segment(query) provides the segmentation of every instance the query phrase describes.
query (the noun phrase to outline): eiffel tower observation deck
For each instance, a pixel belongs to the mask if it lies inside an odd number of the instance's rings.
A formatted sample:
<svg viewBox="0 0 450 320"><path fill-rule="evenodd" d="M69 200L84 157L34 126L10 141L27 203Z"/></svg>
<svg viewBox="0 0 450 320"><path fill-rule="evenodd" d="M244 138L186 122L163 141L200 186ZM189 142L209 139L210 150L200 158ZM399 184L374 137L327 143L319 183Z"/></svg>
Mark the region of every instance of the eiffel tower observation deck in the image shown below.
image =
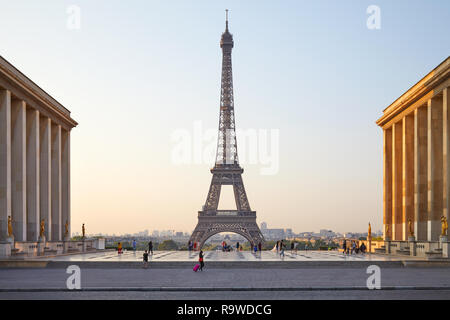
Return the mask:
<svg viewBox="0 0 450 320"><path fill-rule="evenodd" d="M233 232L242 235L252 244L257 244L264 241L262 234L256 222L256 211L251 210L242 179L243 168L239 165L235 126L234 102L232 68L232 59L231 55L234 45L233 36L229 30L227 9L226 28L221 37L220 46L223 54L222 65L220 106L218 141L215 164L211 171L213 175L207 198L202 210L198 212L198 224L191 237L191 241L199 243L201 249L206 240L214 234L222 232ZM218 210L221 189L222 185L232 185L236 204L236 210Z"/></svg>

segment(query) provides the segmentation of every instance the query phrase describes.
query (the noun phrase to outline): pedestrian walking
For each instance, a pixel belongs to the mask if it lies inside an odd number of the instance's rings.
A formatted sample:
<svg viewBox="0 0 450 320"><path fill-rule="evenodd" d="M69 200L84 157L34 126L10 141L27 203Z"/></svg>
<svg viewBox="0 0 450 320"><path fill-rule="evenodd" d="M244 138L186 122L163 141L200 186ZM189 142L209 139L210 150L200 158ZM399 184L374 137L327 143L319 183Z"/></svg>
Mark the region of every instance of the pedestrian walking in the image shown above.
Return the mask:
<svg viewBox="0 0 450 320"><path fill-rule="evenodd" d="M284 258L285 254L284 251L285 245L283 241L284 240L281 240L280 245L280 257L283 256Z"/></svg>
<svg viewBox="0 0 450 320"><path fill-rule="evenodd" d="M143 255L143 265L145 269L148 268L148 253L146 249Z"/></svg>
<svg viewBox="0 0 450 320"><path fill-rule="evenodd" d="M136 252L136 248L137 246L135 238L132 243L133 251Z"/></svg>
<svg viewBox="0 0 450 320"><path fill-rule="evenodd" d="M118 242L118 254L122 254L122 243L120 242Z"/></svg>
<svg viewBox="0 0 450 320"><path fill-rule="evenodd" d="M153 245L152 241L149 241L148 246L148 250L149 248L148 252L152 254L150 255L153 255Z"/></svg>
<svg viewBox="0 0 450 320"><path fill-rule="evenodd" d="M202 271L204 266L204 257L203 252L204 251L200 250L199 255L200 271Z"/></svg>
<svg viewBox="0 0 450 320"><path fill-rule="evenodd" d="M360 247L360 251L362 255L363 254L366 252L366 247L364 243L362 243Z"/></svg>
<svg viewBox="0 0 450 320"><path fill-rule="evenodd" d="M343 254L345 254L347 249L346 240L344 240L343 243Z"/></svg>

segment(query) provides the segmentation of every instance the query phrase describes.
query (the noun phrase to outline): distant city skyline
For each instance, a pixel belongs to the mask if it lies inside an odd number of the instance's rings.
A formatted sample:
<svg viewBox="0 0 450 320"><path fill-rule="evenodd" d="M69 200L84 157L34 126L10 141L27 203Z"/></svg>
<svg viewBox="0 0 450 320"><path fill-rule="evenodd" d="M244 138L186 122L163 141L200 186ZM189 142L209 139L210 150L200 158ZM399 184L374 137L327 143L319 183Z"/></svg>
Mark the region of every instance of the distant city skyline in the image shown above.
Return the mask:
<svg viewBox="0 0 450 320"><path fill-rule="evenodd" d="M348 230L342 233L334 231L329 229L311 230L293 230L292 228L286 227L269 226L266 222L261 222L260 227L262 232L267 234L267 230L275 230L277 231L282 230L285 234L280 236L280 238L289 238L293 235L310 234L317 236L324 236L332 234L333 236L337 234L367 234L367 229L366 231L356 230ZM94 236L114 236L118 237L122 236L149 237L185 237L190 236L193 230L189 231L185 230L162 230L156 229L154 230L146 229L136 232L128 232L116 234L101 233L92 233L87 235ZM378 230L373 232L375 234L382 234L382 230ZM74 232L72 236L77 236L81 234L80 232ZM219 234L226 234L231 232L223 232Z"/></svg>
<svg viewBox="0 0 450 320"><path fill-rule="evenodd" d="M230 9L230 30L234 37L233 66L236 127L242 130L279 130L279 140L276 173L267 175L260 173L268 164L243 162L245 187L259 226L262 221L275 228L291 228L296 231L329 229L340 233L366 230L369 221L374 231L382 229L382 132L374 122L390 103L448 56L450 49L448 38L450 1L377 1L381 16L380 29L369 29L367 8L375 3L365 0L301 2L297 1L241 1L213 2L204 0L193 3L182 1L135 1L131 7L128 3L80 0L74 2L50 0L44 3L31 1L3 2L0 17L1 55L68 109L79 124L71 133L71 231L81 233L81 225L85 223L87 234L131 234L143 230L193 230L210 182L213 160L178 164L173 161L174 133L183 131L195 136L196 122L202 125L205 142L216 139L219 110L221 56L219 41L224 28L225 8ZM244 147L244 135L238 132L237 142L239 153ZM225 194L224 205L232 205L232 201ZM213 132L211 140L206 132Z"/></svg>

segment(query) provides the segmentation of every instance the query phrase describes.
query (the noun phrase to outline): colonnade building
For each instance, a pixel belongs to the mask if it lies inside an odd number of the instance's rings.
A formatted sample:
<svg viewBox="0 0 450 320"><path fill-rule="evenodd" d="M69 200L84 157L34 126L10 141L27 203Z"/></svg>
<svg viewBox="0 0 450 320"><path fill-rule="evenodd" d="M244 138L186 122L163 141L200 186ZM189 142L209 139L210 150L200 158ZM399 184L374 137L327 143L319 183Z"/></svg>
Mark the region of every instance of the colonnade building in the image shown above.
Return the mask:
<svg viewBox="0 0 450 320"><path fill-rule="evenodd" d="M0 56L0 241L7 239L10 232L8 225L8 220L11 216L12 233L16 242L37 242L40 234L40 222L44 219L45 227L45 236L47 241L62 241L65 233L65 223L69 225L70 236L70 131L78 123L72 119L68 110L8 62Z"/></svg>
<svg viewBox="0 0 450 320"><path fill-rule="evenodd" d="M440 64L385 109L381 118L376 122L383 130L383 212L384 234L385 240L400 241L405 241L413 239L420 242L433 242L438 241L441 234L441 217L448 217L450 205L450 89L450 56Z"/></svg>

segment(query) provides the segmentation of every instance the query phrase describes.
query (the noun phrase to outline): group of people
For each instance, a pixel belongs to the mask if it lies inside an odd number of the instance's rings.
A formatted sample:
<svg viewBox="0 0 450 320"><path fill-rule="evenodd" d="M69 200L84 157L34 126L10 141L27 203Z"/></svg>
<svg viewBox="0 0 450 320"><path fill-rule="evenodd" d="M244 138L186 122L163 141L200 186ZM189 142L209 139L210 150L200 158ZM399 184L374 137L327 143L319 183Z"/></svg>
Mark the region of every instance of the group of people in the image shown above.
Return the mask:
<svg viewBox="0 0 450 320"><path fill-rule="evenodd" d="M342 246L343 250L343 254L362 254L366 253L367 248L363 241L360 246L357 241L353 240L347 245L347 240L344 240ZM284 240L278 240L273 250L271 251L276 251L281 257L285 257L285 253L286 245ZM152 241L149 241L148 246L148 250L145 250L143 256L144 268L148 268L149 254L153 255L153 245ZM203 271L204 265L204 254L201 249L199 252L199 259L198 257L199 265L198 270ZM255 254L262 251L262 245L260 241L258 244L251 244L252 250ZM297 249L298 243L296 242L291 242L290 247L291 253L297 253L298 247ZM224 241L222 243L222 250L226 252L227 251L231 251L233 248ZM195 250L197 248L197 244L190 241L188 244L189 251ZM123 254L123 246L121 242L118 242L118 254ZM242 251L242 246L237 241L236 246L236 251ZM137 251L136 250L137 245L135 240L133 240L132 245L133 251ZM305 250L309 249L306 245Z"/></svg>
<svg viewBox="0 0 450 320"><path fill-rule="evenodd" d="M189 241L188 244L188 249L189 251L196 250L198 245L197 246L197 242L195 242Z"/></svg>
<svg viewBox="0 0 450 320"><path fill-rule="evenodd" d="M150 253L153 255L153 245L152 241L149 241L148 246L148 252L146 249L145 252ZM123 254L123 246L122 242L118 242L117 248L118 252L118 254ZM136 240L133 240L132 243L132 248L135 253L137 249L137 244Z"/></svg>
<svg viewBox="0 0 450 320"><path fill-rule="evenodd" d="M223 241L222 244L222 251L224 252L228 252L232 251L232 247L231 246L226 243L228 242ZM237 242L236 249L237 250L239 250L239 242Z"/></svg>
<svg viewBox="0 0 450 320"><path fill-rule="evenodd" d="M148 268L148 262L149 254L153 255L153 245L152 241L149 241L148 246L148 250L145 250L143 256L144 268ZM118 255L123 254L123 246L121 242L118 242L117 251L118 249ZM136 252L137 246L136 240L133 240L132 243L132 247L134 252Z"/></svg>
<svg viewBox="0 0 450 320"><path fill-rule="evenodd" d="M260 241L257 246L256 244L252 245L254 253L256 254L259 250L260 253L262 250L262 245Z"/></svg>
<svg viewBox="0 0 450 320"><path fill-rule="evenodd" d="M283 257L285 256L285 252L286 244L285 245L284 240L279 240L281 241L277 241L274 250L275 248L276 253Z"/></svg>
<svg viewBox="0 0 450 320"><path fill-rule="evenodd" d="M260 253L262 250L262 245L260 241L257 245L250 243L251 249L255 254L259 251ZM229 252L233 250L231 245L228 245L224 240L222 243L222 251L227 252ZM236 251L241 251L243 250L243 246L238 242L236 242Z"/></svg>
<svg viewBox="0 0 450 320"><path fill-rule="evenodd" d="M220 248L221 248L223 252L230 252L234 250L234 247L226 242L227 241L222 241ZM257 245L252 243L250 244L250 248L254 253L261 252L262 250L262 245L260 241ZM197 243L197 242L188 241L188 251L195 251L199 247ZM243 246L238 242L236 242L235 250L237 251L241 251L243 250Z"/></svg>
<svg viewBox="0 0 450 320"><path fill-rule="evenodd" d="M287 248L287 246L284 240L280 240L276 242L275 246L272 250L272 251L276 251L277 254L280 254L280 257L284 257L285 255L285 251ZM291 254L297 254L298 252L298 247L299 243L295 241L291 241L290 244L290 250ZM304 249L305 251L309 251L307 250L310 249L308 244L305 244Z"/></svg>
<svg viewBox="0 0 450 320"><path fill-rule="evenodd" d="M363 241L360 246L357 241L352 240L350 244L348 246L347 244L347 240L344 240L343 243L343 254L348 254L346 255L352 254L356 254L360 253L362 254L366 253L366 251L367 249Z"/></svg>
<svg viewBox="0 0 450 320"><path fill-rule="evenodd" d="M262 250L262 245L260 241L257 245L255 244L249 244L251 245L251 249L255 254L259 251L260 253ZM242 245L238 242L236 244L236 250L238 251L242 251L243 249ZM225 251L227 251L226 249Z"/></svg>

